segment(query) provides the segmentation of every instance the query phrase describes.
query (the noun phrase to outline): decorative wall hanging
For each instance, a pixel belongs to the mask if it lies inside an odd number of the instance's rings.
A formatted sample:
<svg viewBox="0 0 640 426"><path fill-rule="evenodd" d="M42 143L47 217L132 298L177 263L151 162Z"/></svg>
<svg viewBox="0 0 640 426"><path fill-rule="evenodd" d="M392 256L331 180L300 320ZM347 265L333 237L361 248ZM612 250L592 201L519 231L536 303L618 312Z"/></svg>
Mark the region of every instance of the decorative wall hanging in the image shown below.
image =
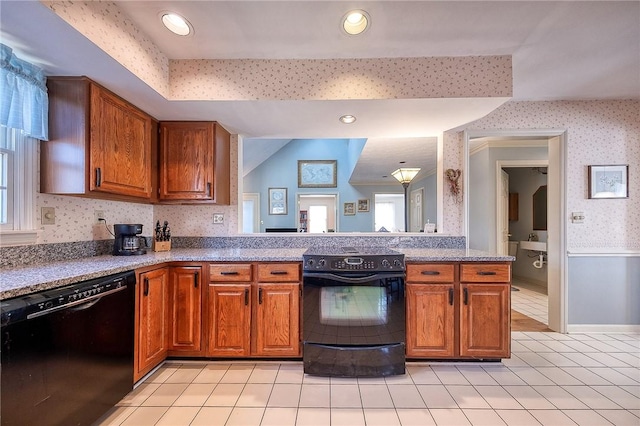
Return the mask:
<svg viewBox="0 0 640 426"><path fill-rule="evenodd" d="M343 206L343 214L346 216L355 215L356 213L356 209L355 202L345 202Z"/></svg>
<svg viewBox="0 0 640 426"><path fill-rule="evenodd" d="M455 197L456 201L458 201L461 195L461 188L459 180L461 176L461 169L447 169L445 172L445 176L449 186L449 190L451 195Z"/></svg>
<svg viewBox="0 0 640 426"><path fill-rule="evenodd" d="M337 187L337 160L298 160L298 187L305 188L328 188Z"/></svg>
<svg viewBox="0 0 640 426"><path fill-rule="evenodd" d="M287 196L287 188L268 188L269 202L269 215L288 215Z"/></svg>
<svg viewBox="0 0 640 426"><path fill-rule="evenodd" d="M629 174L628 165L590 165L588 168L588 198L594 199L629 198L628 178Z"/></svg>
<svg viewBox="0 0 640 426"><path fill-rule="evenodd" d="M369 199L360 199L358 200L357 211L360 212L369 212L370 208L369 207Z"/></svg>

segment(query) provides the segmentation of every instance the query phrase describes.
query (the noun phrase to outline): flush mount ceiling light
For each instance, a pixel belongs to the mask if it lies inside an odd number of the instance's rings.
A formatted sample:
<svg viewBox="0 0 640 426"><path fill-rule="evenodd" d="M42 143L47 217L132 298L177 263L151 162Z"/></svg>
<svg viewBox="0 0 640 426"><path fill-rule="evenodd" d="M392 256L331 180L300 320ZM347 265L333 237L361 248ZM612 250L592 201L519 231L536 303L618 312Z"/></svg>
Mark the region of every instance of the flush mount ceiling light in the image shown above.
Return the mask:
<svg viewBox="0 0 640 426"><path fill-rule="evenodd" d="M357 35L363 33L369 26L370 21L370 17L366 11L362 10L352 10L343 16L342 23L342 27L344 31L348 34L353 35Z"/></svg>
<svg viewBox="0 0 640 426"><path fill-rule="evenodd" d="M189 22L184 18L176 13L164 11L160 13L161 19L163 24L167 29L176 34L181 36L185 36L189 35L193 33L193 29Z"/></svg>
<svg viewBox="0 0 640 426"><path fill-rule="evenodd" d="M344 115L339 118L339 119L342 123L347 124L351 124L355 122L356 121L356 117L353 115Z"/></svg>

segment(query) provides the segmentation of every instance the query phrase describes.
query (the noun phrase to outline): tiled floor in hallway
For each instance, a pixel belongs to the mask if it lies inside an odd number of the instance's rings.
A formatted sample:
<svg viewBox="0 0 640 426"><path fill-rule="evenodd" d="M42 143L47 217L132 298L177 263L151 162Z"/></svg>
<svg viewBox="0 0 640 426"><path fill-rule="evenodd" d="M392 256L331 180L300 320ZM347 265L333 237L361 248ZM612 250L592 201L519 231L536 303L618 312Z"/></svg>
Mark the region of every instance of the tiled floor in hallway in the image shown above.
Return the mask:
<svg viewBox="0 0 640 426"><path fill-rule="evenodd" d="M511 285L519 291L511 291L511 308L517 311L544 324L548 324L548 296L544 292L545 288L527 283L514 277Z"/></svg>
<svg viewBox="0 0 640 426"><path fill-rule="evenodd" d="M101 425L237 425L382 426L404 425L607 425L640 426L640 334L570 334L513 332L512 337L513 358L492 363L408 363L406 375L385 378L357 379L324 378L305 375L299 362L167 362L117 405Z"/></svg>

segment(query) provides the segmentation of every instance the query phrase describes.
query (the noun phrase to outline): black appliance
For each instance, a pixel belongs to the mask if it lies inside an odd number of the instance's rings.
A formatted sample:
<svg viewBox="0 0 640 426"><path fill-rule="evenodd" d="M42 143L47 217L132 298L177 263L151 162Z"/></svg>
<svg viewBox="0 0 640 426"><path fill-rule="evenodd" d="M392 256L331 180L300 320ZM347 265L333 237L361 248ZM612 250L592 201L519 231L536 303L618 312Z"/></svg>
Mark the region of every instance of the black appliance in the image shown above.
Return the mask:
<svg viewBox="0 0 640 426"><path fill-rule="evenodd" d="M388 248L356 248L352 247L330 248L309 248L303 255L303 361L305 374L339 377L378 377L405 374L405 270L404 255Z"/></svg>
<svg viewBox="0 0 640 426"><path fill-rule="evenodd" d="M49 425L91 425L133 389L134 335L134 307L135 273L127 272L87 281L60 288L0 301L1 336L1 426Z"/></svg>
<svg viewBox="0 0 640 426"><path fill-rule="evenodd" d="M142 233L143 224L114 224L115 241L114 242L113 255L137 255L146 254L146 239L138 235Z"/></svg>

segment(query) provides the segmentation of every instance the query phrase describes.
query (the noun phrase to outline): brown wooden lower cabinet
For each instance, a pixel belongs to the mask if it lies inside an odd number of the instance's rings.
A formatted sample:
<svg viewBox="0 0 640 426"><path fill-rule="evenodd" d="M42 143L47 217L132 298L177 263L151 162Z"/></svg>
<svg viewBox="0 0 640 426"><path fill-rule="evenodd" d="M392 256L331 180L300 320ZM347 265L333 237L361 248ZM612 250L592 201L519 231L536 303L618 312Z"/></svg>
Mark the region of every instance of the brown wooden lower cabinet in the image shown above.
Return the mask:
<svg viewBox="0 0 640 426"><path fill-rule="evenodd" d="M170 301L169 299L171 326L169 344L169 354L172 355L177 352L181 355L199 355L202 348L201 342L202 306L202 266L170 266Z"/></svg>
<svg viewBox="0 0 640 426"><path fill-rule="evenodd" d="M510 357L510 263L416 263L407 265L407 354L408 358L459 359L493 359Z"/></svg>
<svg viewBox="0 0 640 426"><path fill-rule="evenodd" d="M246 357L250 356L269 357L300 357L300 351L300 267L299 263L261 263L257 264L222 264L210 265L210 282L208 294L208 322L209 324L207 357L227 357L231 356Z"/></svg>
<svg viewBox="0 0 640 426"><path fill-rule="evenodd" d="M169 299L169 267L160 267L156 269L137 271L136 309L135 316L134 371L134 381L138 380L166 358L168 349L169 325L168 317Z"/></svg>

